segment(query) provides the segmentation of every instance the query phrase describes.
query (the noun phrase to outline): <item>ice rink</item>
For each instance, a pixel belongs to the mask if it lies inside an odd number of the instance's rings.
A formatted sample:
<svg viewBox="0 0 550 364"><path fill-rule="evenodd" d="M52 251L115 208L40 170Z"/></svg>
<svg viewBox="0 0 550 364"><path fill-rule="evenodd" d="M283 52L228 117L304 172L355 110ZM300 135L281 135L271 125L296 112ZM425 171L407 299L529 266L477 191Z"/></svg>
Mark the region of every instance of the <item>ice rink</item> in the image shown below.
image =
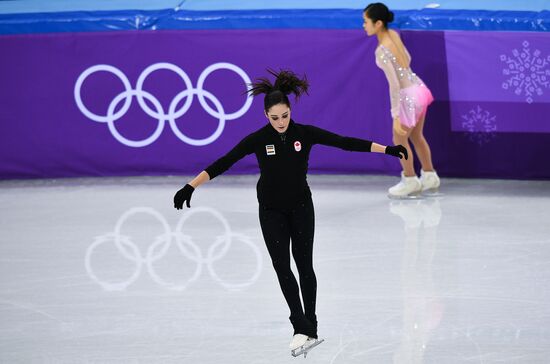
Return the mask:
<svg viewBox="0 0 550 364"><path fill-rule="evenodd" d="M190 210L175 211L171 198L187 177L156 177L17 181L0 181L0 363L280 363L303 362L304 358L292 358L288 346L292 334L287 308L261 236L255 192L256 176L222 176L195 191ZM381 176L309 176L316 209L315 265L318 283L319 336L327 340L304 359L311 363L548 363L550 359L550 231L549 226L550 182L453 179L442 180L443 197L399 202L389 200L384 192L397 178Z"/></svg>

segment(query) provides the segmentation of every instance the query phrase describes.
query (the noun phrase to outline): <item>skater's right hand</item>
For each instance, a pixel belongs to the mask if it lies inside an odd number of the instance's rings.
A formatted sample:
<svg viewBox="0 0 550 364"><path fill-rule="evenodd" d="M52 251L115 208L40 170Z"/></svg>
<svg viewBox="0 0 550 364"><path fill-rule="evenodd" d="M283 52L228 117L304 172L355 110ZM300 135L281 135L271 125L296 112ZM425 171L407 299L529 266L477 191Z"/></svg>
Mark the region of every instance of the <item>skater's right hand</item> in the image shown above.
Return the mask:
<svg viewBox="0 0 550 364"><path fill-rule="evenodd" d="M183 203L186 202L187 207L190 208L190 202L192 195L194 191L194 187L188 184L187 183L184 187L177 191L174 197L174 207L178 210L183 208Z"/></svg>

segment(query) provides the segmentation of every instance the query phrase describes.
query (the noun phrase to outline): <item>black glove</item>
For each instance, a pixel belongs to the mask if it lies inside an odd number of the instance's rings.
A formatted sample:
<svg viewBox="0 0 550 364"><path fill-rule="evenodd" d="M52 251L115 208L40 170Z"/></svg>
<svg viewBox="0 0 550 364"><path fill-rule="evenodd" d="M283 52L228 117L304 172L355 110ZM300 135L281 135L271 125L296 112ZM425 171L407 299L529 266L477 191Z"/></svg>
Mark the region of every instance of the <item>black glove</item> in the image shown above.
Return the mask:
<svg viewBox="0 0 550 364"><path fill-rule="evenodd" d="M188 184L185 185L185 186L178 191L177 192L174 197L174 207L179 210L183 208L183 204L186 200L186 204L189 209L190 207L190 202L192 194L194 191L194 187Z"/></svg>
<svg viewBox="0 0 550 364"><path fill-rule="evenodd" d="M385 154L391 155L400 158L398 159L402 159L404 157L407 161L408 157L408 153L407 149L403 146L402 145L398 145L396 146L387 146L385 152Z"/></svg>

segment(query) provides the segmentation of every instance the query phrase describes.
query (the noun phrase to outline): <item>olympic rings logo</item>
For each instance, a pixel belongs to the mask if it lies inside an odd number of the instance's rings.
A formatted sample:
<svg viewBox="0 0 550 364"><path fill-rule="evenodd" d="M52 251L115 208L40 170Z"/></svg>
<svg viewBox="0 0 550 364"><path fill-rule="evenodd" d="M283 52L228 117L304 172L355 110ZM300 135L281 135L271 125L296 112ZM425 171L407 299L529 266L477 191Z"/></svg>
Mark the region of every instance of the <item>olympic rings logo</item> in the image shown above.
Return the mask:
<svg viewBox="0 0 550 364"><path fill-rule="evenodd" d="M124 290L138 279L144 266L152 279L161 286L171 290L182 291L201 276L205 264L211 277L219 284L229 290L238 290L246 288L256 282L261 272L263 265L262 256L257 246L245 235L232 232L228 223L224 216L214 209L206 207L199 207L188 211L180 219L174 232L163 217L157 210L146 207L136 207L127 211L118 219L114 231L97 237L88 248L85 255L85 267L89 277L107 291L119 291ZM213 264L224 257L235 242L240 242L251 249L256 259L256 267L250 278L242 282L226 282L218 274ZM92 262L95 250L105 244L113 244L121 256L135 265L133 270L126 279L115 281L107 281L99 277L94 270ZM222 235L216 237L214 242L209 248L206 254L196 245L191 237L183 233L184 224L192 216L199 213L208 213L221 222L224 231ZM144 254L129 237L121 233L122 226L128 219L138 214L148 214L160 223L164 231L161 235L157 236ZM155 264L159 264L174 242L181 257L195 264L195 269L189 278L184 282L176 283L165 279L158 273Z"/></svg>
<svg viewBox="0 0 550 364"><path fill-rule="evenodd" d="M247 90L250 89L251 80L241 68L233 64L223 62L213 64L205 69L199 76L196 89L193 85L188 75L179 67L170 63L160 63L152 64L143 71L138 78L135 89L133 89L126 75L116 67L104 64L95 65L85 70L77 79L74 90L75 101L80 111L88 118L97 122L106 123L112 135L121 143L130 147L145 147L156 141L162 132L167 121L173 132L181 141L194 146L204 146L213 142L222 134L226 120L234 120L245 114L251 106L253 98L249 95L241 108L234 113L226 113L219 99L203 88L206 79L212 72L222 69L233 71L242 78L245 83ZM98 115L90 111L84 104L81 97L81 89L84 82L90 75L100 71L113 73L122 83L125 90L112 99L105 115ZM218 119L218 128L209 136L202 139L194 139L181 132L176 124L176 120L184 115L190 108L195 94L203 108L209 115ZM131 140L125 137L116 129L115 124L130 108L134 96L137 100L139 105L146 114L153 118L158 120L158 124L154 132L149 136L141 140ZM172 100L166 113L158 99L150 93L143 89L144 82L151 73L162 69L174 72L185 83L185 89L176 95ZM177 106L185 97L185 103L177 110ZM123 100L125 104L116 112L117 107ZM214 105L215 110L207 103L206 98ZM144 100L148 101L154 106L153 110Z"/></svg>

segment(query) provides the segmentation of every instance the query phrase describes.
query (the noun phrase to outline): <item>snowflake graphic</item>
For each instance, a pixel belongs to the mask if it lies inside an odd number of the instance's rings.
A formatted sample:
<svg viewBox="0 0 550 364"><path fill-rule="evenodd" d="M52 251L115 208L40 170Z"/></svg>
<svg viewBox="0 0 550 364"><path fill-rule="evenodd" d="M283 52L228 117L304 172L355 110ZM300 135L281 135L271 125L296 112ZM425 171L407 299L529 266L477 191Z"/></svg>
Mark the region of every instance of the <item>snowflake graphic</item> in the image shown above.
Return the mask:
<svg viewBox="0 0 550 364"><path fill-rule="evenodd" d="M489 111L483 110L478 104L477 108L472 109L466 114L462 115L463 123L462 121L462 126L467 132L468 137L470 141L476 143L481 146L493 140L496 136L496 132L497 128L496 123L496 116L492 115Z"/></svg>
<svg viewBox="0 0 550 364"><path fill-rule="evenodd" d="M541 51L538 49L532 52L528 41L522 42L523 48L520 52L516 48L512 52L512 57L502 54L499 59L508 66L502 70L503 74L509 78L502 84L502 88L506 90L513 90L515 94L519 96L523 94L527 103L531 104L534 96L543 96L543 88L549 88L550 84L550 55L541 58Z"/></svg>

